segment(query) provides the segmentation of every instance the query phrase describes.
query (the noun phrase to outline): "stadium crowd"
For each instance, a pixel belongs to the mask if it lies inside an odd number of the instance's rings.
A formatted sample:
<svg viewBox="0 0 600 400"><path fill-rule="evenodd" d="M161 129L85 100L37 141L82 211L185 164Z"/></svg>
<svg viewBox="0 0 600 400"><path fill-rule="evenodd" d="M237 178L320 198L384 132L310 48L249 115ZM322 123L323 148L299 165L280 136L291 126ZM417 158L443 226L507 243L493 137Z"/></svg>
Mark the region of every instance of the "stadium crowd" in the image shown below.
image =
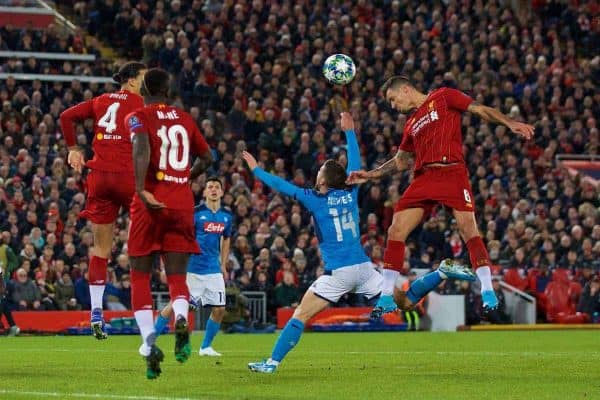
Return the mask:
<svg viewBox="0 0 600 400"><path fill-rule="evenodd" d="M598 285L592 279L600 273L600 206L598 186L588 179L570 173L554 159L558 153L597 155L599 150L598 117L600 113L600 31L597 2L534 1L532 10L515 11L500 1L445 2L399 1L204 1L100 0L73 3L78 16L99 40L112 44L124 59L136 59L171 71L177 102L191 112L214 151L216 161L211 172L223 178L226 190L223 202L235 215L228 279L242 290L267 291L271 308L294 305L311 282L323 272L316 238L304 209L265 188L247 172L238 154L248 148L266 169L301 186L311 186L317 170L328 157L345 161L344 136L337 124L340 111L349 110L355 118L365 168L371 168L392 157L399 145L406 116L396 115L377 92L384 77L404 73L425 91L444 85L459 88L483 104L495 106L511 116L537 125L535 140L526 143L500 126L483 124L467 113L463 116L464 154L470 171L478 217L497 275L516 269L523 289L542 295L555 269L566 269L570 280L582 284L585 312L600 311ZM8 80L0 82L0 233L0 262L6 267L10 301L15 309L90 309L86 273L92 234L86 221L77 217L85 202L85 178L66 166L66 149L58 121L59 112L80 101L116 89L115 85ZM97 39L86 40L83 30L65 36L53 27L40 31L0 27L0 49L97 54L97 62L42 62L36 59L0 58L1 72L26 72L111 76L114 62L101 58ZM411 180L409 172L360 187L362 243L376 264L381 264L385 233L391 221L394 203ZM469 260L449 211L439 207L408 240L406 268L433 268L445 256ZM130 308L129 267L127 256L127 213L118 220L106 296L109 309ZM359 68L355 80L347 87L332 87L321 76L321 66L327 55L340 52L351 56ZM441 288L446 293L466 292L476 314L477 297L471 286ZM90 144L92 123L78 127L79 144ZM204 176L191 184L197 201L201 200ZM164 278L157 268L154 290L164 289Z"/></svg>

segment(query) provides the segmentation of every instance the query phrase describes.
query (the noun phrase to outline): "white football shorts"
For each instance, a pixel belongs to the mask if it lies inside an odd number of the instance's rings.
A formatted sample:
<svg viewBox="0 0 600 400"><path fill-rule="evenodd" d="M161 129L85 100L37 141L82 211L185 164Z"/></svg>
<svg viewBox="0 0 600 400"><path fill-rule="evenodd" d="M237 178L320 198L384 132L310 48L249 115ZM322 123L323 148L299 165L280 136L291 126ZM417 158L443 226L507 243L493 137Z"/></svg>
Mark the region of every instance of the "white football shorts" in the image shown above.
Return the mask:
<svg viewBox="0 0 600 400"><path fill-rule="evenodd" d="M225 285L222 273L206 274L187 273L186 282L189 288L190 296L194 298L204 306L225 306L226 302L225 293Z"/></svg>
<svg viewBox="0 0 600 400"><path fill-rule="evenodd" d="M374 264L369 262L353 265L336 269L332 271L328 271L314 282L309 289L316 295L332 303L337 303L342 296L347 293L355 293L364 295L369 300L380 294L383 281L382 275L376 271Z"/></svg>

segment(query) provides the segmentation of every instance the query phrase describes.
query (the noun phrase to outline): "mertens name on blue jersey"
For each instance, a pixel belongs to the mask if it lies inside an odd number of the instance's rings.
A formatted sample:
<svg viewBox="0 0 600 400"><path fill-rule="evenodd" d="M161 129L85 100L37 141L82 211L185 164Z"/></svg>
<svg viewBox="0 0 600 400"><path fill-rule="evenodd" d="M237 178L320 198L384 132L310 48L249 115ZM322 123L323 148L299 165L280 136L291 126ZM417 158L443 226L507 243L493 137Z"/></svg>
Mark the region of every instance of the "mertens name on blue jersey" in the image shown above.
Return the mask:
<svg viewBox="0 0 600 400"><path fill-rule="evenodd" d="M202 275L208 274L221 273L221 268L220 256L221 250L221 238L230 238L232 229L232 216L230 212L222 208L214 212L204 204L198 206L194 215L195 229L195 233L196 239L201 250L201 254L191 256L188 265L188 272Z"/></svg>

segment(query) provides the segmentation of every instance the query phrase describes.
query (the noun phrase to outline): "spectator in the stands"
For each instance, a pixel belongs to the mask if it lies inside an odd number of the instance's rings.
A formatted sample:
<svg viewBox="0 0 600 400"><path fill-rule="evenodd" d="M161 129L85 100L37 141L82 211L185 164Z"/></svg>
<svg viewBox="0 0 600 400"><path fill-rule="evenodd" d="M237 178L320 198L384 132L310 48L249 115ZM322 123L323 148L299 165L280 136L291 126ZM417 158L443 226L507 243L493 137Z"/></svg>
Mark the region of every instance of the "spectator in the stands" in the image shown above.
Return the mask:
<svg viewBox="0 0 600 400"><path fill-rule="evenodd" d="M56 281L55 298L56 302L60 310L77 310L81 308L77 301L75 297L75 289L71 277L68 272L64 272L60 278Z"/></svg>
<svg viewBox="0 0 600 400"><path fill-rule="evenodd" d="M107 283L104 296L108 310L121 311L131 309L131 290L130 279L128 274L123 275L120 281L117 281L116 277L112 271L113 276Z"/></svg>
<svg viewBox="0 0 600 400"><path fill-rule="evenodd" d="M91 301L89 291L89 287L88 274L87 269L80 278L76 280L74 287L75 296L77 303L81 306L83 310L90 310L91 306Z"/></svg>
<svg viewBox="0 0 600 400"><path fill-rule="evenodd" d="M500 285L499 279L493 278L492 283L493 289L498 299L498 309L497 309L500 321L503 323L511 323L511 319L507 312L506 305L506 299L503 291Z"/></svg>
<svg viewBox="0 0 600 400"><path fill-rule="evenodd" d="M577 309L577 311L587 314L592 321L596 322L600 322L600 277L596 276L592 279L586 284L581 295Z"/></svg>
<svg viewBox="0 0 600 400"><path fill-rule="evenodd" d="M283 278L282 282L277 285L274 290L274 302L277 307L293 307L297 306L299 301L300 297L297 286L294 282L294 275L289 271L285 271L283 274Z"/></svg>
<svg viewBox="0 0 600 400"><path fill-rule="evenodd" d="M34 281L29 278L25 269L21 268L15 272L16 278L10 281L9 286L10 299L13 306L20 311L33 310L40 311L45 309L41 302L42 298L39 288Z"/></svg>

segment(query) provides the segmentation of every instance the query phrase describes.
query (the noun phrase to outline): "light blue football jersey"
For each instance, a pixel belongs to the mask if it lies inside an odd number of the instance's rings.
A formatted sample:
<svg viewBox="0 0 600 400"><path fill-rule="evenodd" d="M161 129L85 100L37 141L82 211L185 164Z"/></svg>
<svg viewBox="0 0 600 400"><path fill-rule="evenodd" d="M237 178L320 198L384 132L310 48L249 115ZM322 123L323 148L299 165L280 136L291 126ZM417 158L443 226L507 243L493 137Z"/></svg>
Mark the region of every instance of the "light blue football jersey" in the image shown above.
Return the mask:
<svg viewBox="0 0 600 400"><path fill-rule="evenodd" d="M257 167L253 172L262 181L267 185L280 192L292 197L300 202L311 212L325 267L327 271L370 261L360 242L358 194L357 185L348 190L331 189L325 195L313 189L300 188ZM360 169L360 155L356 136L354 131L346 131L348 167L347 173Z"/></svg>

